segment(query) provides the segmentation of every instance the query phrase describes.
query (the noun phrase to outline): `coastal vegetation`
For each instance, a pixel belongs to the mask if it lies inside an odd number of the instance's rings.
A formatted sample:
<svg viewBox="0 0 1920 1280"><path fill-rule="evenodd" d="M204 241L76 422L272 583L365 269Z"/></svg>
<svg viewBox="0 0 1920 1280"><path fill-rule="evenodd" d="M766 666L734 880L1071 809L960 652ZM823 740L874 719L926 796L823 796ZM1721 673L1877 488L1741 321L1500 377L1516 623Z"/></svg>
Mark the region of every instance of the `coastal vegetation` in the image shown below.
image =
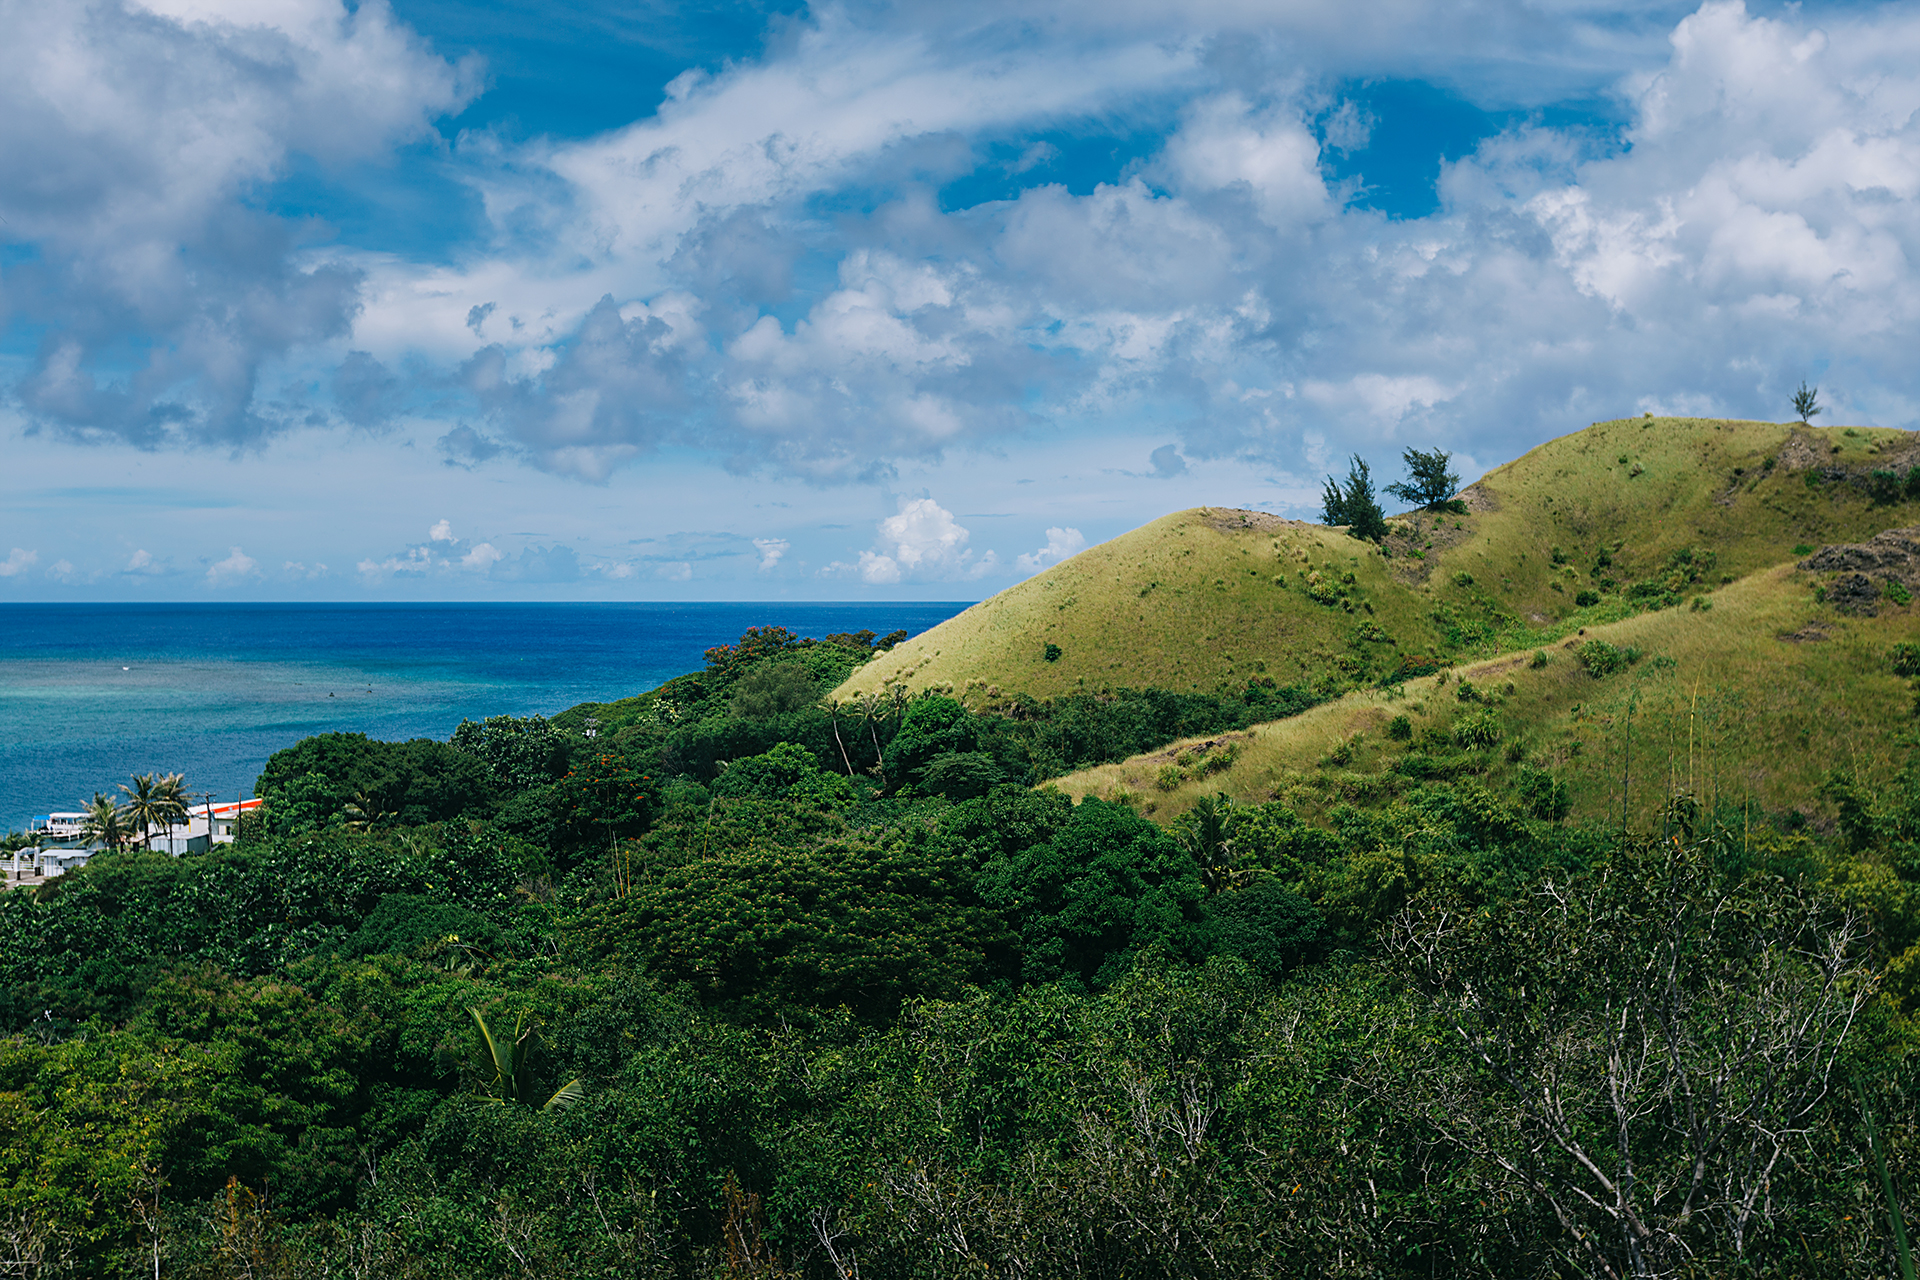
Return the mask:
<svg viewBox="0 0 1920 1280"><path fill-rule="evenodd" d="M1391 519L1381 539L1218 508L1178 513L1074 558L919 637L752 630L657 689L556 714L465 722L445 741L314 736L273 755L236 843L177 858L128 847L0 903L0 1260L30 1275L905 1277L1889 1276L1902 1273L1920 1153L1920 763L1915 762L1920 540L1905 483L1920 443L1902 433L1636 418L1554 442L1456 494L1439 453L1431 505Z"/></svg>

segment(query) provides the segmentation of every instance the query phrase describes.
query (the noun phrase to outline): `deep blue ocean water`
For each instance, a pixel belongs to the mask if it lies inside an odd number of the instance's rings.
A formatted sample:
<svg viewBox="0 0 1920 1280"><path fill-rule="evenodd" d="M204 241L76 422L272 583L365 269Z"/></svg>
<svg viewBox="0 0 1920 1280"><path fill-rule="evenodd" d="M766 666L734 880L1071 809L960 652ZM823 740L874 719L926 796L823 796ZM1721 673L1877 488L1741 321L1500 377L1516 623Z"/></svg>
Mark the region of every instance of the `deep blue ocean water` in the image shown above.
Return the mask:
<svg viewBox="0 0 1920 1280"><path fill-rule="evenodd" d="M227 800L248 794L268 756L310 734L346 730L384 739L447 738L463 718L556 713L578 703L628 697L702 665L705 648L734 641L750 625L779 625L811 637L859 629L923 631L968 607L965 603L782 603L764 604L532 604L0 605L0 828L17 831L29 815L73 809L142 771L183 772L189 790Z"/></svg>

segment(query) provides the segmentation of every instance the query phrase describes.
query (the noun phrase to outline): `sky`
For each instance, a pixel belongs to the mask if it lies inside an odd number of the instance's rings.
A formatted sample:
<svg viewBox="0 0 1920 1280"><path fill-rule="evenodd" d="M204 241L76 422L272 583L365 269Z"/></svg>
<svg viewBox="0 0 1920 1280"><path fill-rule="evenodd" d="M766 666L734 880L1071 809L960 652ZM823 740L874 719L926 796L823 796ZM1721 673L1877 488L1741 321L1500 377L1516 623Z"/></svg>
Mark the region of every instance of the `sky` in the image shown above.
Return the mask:
<svg viewBox="0 0 1920 1280"><path fill-rule="evenodd" d="M1356 454L1393 481L1405 448L1445 448L1468 479L1589 422L1647 412L1785 420L1797 385L1816 385L1829 422L1915 427L1920 399L1920 6L1717 2L1200 0L601 3L287 0L0 0L0 601L978 599L1172 509L1218 504L1314 518L1324 477Z"/></svg>

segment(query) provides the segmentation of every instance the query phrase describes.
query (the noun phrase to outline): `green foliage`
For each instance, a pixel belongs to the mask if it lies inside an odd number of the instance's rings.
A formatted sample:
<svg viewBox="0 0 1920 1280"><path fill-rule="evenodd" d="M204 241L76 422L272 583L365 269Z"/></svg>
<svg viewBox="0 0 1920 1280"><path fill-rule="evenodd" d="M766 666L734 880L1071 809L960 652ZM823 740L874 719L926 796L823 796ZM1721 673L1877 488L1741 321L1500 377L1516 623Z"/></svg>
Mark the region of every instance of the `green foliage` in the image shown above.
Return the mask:
<svg viewBox="0 0 1920 1280"><path fill-rule="evenodd" d="M1394 741L1405 742L1411 740L1413 733L1411 719L1406 714L1396 714L1389 722L1387 730L1388 737Z"/></svg>
<svg viewBox="0 0 1920 1280"><path fill-rule="evenodd" d="M1595 679L1600 679L1623 670L1639 659L1639 651L1632 647L1618 647L1604 641L1594 639L1582 644L1576 652L1576 656L1589 675Z"/></svg>
<svg viewBox="0 0 1920 1280"><path fill-rule="evenodd" d="M1920 644L1908 642L1900 642L1891 646L1888 652L1889 663L1894 674L1904 677L1920 676Z"/></svg>
<svg viewBox="0 0 1920 1280"><path fill-rule="evenodd" d="M761 719L794 712L810 705L819 694L812 675L803 662L786 660L760 663L734 683L732 691L732 715L748 718Z"/></svg>
<svg viewBox="0 0 1920 1280"><path fill-rule="evenodd" d="M1462 745L1484 749L1496 746L1501 742L1504 731L1498 716L1493 710L1482 710L1461 717L1453 726L1453 735Z"/></svg>
<svg viewBox="0 0 1920 1280"><path fill-rule="evenodd" d="M1317 954L1325 926L1313 904L1269 875L1255 878L1248 886L1219 895L1209 902L1218 953L1243 959L1254 971L1272 981Z"/></svg>
<svg viewBox="0 0 1920 1280"><path fill-rule="evenodd" d="M1590 607L1600 604L1601 598L1598 593L1589 589L1583 589L1575 594L1575 606L1583 608Z"/></svg>
<svg viewBox="0 0 1920 1280"><path fill-rule="evenodd" d="M1375 495L1368 464L1357 454L1351 457L1348 477L1344 485L1330 476L1327 480L1323 500L1322 522L1331 526L1346 526L1353 537L1378 543L1385 536L1387 529L1386 519Z"/></svg>
<svg viewBox="0 0 1920 1280"><path fill-rule="evenodd" d="M1798 419L1803 425L1810 424L1812 418L1819 415L1824 411L1817 403L1817 388L1810 387L1803 381L1792 397L1792 407Z"/></svg>
<svg viewBox="0 0 1920 1280"><path fill-rule="evenodd" d="M1043 648L1043 660L1050 663L1057 662L1064 653L1060 645L1048 641Z"/></svg>
<svg viewBox="0 0 1920 1280"><path fill-rule="evenodd" d="M588 912L573 930L569 945L582 955L644 964L668 982L685 983L705 1003L737 1017L768 1020L794 1009L846 1007L865 1019L890 1018L910 996L951 997L987 977L1002 929L995 914L981 907L957 859L895 840L882 844L835 840L803 850L745 850L661 870L631 894Z"/></svg>
<svg viewBox="0 0 1920 1280"><path fill-rule="evenodd" d="M271 756L255 785L255 793L266 801L268 829L273 834L288 834L346 821L345 809L358 796L373 797L398 825L417 826L466 814L485 815L493 810L498 793L485 760L450 744L427 739L396 743L374 741L362 734L330 733L310 737Z"/></svg>
<svg viewBox="0 0 1920 1280"><path fill-rule="evenodd" d="M1555 779L1548 771L1536 769L1524 769L1519 772L1517 789L1521 801L1535 819L1553 822L1564 821L1571 810L1571 793L1565 782Z"/></svg>
<svg viewBox="0 0 1920 1280"><path fill-rule="evenodd" d="M450 739L450 745L481 760L486 766L489 783L503 791L522 791L550 784L566 772L570 747L566 736L542 716L518 717L504 715L488 717L478 722L463 719Z"/></svg>
<svg viewBox="0 0 1920 1280"><path fill-rule="evenodd" d="M1461 478L1448 470L1451 454L1443 450L1421 451L1410 447L1403 451L1403 457L1410 479L1387 486L1387 492L1417 507L1432 509L1448 502L1458 490Z"/></svg>
<svg viewBox="0 0 1920 1280"><path fill-rule="evenodd" d="M1017 940L1021 978L1028 982L1062 982L1078 989L1105 987L1118 979L1144 949L1157 946L1190 958L1204 954L1207 945L1201 907L1207 895L1198 866L1160 829L1124 806L1089 800L1078 805L1045 843L992 853L981 866L978 877L982 900L1008 921Z"/></svg>

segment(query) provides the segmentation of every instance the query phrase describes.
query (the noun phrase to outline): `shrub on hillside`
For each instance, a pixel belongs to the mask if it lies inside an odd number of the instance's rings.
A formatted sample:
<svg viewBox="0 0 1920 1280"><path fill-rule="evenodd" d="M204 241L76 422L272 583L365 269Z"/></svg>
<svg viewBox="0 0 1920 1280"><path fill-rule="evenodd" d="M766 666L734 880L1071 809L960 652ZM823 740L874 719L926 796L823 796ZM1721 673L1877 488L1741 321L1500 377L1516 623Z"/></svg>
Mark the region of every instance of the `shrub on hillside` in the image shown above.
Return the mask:
<svg viewBox="0 0 1920 1280"><path fill-rule="evenodd" d="M1502 739L1502 726L1496 713L1491 710L1483 710L1463 717L1454 724L1453 736L1462 745L1483 749L1498 745Z"/></svg>
<svg viewBox="0 0 1920 1280"><path fill-rule="evenodd" d="M1619 672L1638 660L1640 656L1639 651L1632 647L1621 648L1597 639L1586 642L1577 652L1578 659L1591 677L1598 679Z"/></svg>

